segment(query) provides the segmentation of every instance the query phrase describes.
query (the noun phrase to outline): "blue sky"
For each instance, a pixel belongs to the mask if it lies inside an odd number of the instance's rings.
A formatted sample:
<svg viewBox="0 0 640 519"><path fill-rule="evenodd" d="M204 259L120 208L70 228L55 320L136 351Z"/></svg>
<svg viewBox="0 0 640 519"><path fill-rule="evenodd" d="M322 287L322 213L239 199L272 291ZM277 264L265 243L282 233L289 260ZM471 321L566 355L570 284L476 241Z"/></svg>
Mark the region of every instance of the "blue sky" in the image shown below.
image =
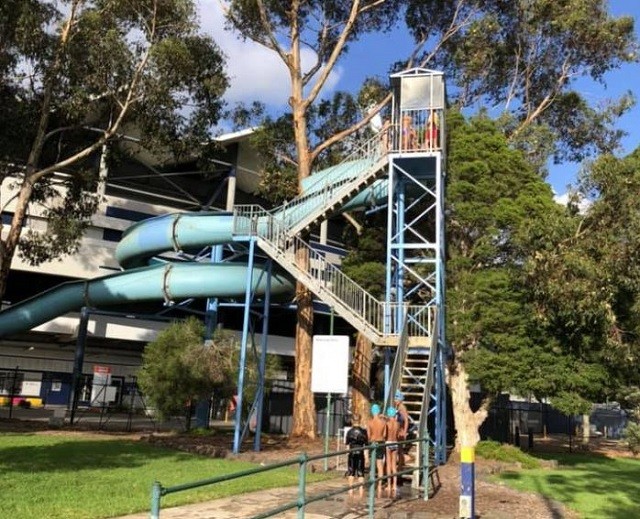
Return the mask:
<svg viewBox="0 0 640 519"><path fill-rule="evenodd" d="M284 66L274 54L250 42L243 42L234 35L223 29L223 17L218 0L198 0L203 29L213 36L227 55L231 82L231 87L227 95L227 102L262 100L274 111L285 110L288 93L288 78ZM357 90L367 76L385 77L392 63L406 58L412 47L411 38L402 30L397 30L390 34L371 36L351 46L349 53L339 64L330 78L325 90L329 92L336 90ZM640 64L634 62L606 75L606 86L586 80L580 80L576 85L578 90L594 104L619 96L630 89L640 99ZM626 155L640 145L640 104L620 120L620 127L630 134L622 141L623 149L619 152ZM561 194L567 191L567 185L573 182L579 169L580 164L551 165L548 180L556 193ZM636 33L640 41L640 0L609 0L610 10L615 16L630 15L636 19ZM311 64L313 56L308 52L302 59Z"/></svg>

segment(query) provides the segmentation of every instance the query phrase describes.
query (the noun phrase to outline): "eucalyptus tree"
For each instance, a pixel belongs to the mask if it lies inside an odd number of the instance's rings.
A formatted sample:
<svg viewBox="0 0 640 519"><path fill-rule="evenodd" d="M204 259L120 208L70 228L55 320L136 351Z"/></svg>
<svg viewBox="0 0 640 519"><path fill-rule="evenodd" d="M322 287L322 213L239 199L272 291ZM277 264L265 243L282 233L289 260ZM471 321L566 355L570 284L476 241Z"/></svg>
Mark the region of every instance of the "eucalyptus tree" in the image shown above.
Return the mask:
<svg viewBox="0 0 640 519"><path fill-rule="evenodd" d="M524 152L541 177L545 177L548 161L579 160L616 149L622 134L614 128L614 121L634 103L631 93L595 107L578 91L577 80L590 79L604 86L607 72L623 64L639 60L632 17L613 17L605 0L429 0L409 2L406 17L407 27L422 50L416 54L414 63L445 71L450 104L462 110L484 107L497 119L510 147ZM456 284L454 275L448 277L447 294L449 318L448 336L452 338L453 354L449 364L450 383L453 393L457 429L462 441L477 442L477 429L486 415L487 406L483 405L475 414L471 412L465 362L476 380L482 379L490 394L507 380L496 376L496 369L506 374L515 367L512 357L506 356L482 363L490 357L486 348L479 348L482 354L459 354L491 342L493 323L485 319L466 321L454 318L461 312L466 315L470 294L487 296L486 288L475 293L459 290L464 284ZM597 368L597 357L578 357L580 369L570 355L557 363L556 381L573 381L574 391L552 381L553 369L538 368L530 372L543 372L549 375L536 382L526 377L531 389L555 394L557 404L584 409L586 399L602 387L602 370ZM520 358L534 364L534 358L547 359L564 350L547 335L548 330L538 330L542 335L536 349L532 343ZM468 250L467 233L457 233L454 207L447 231L449 251ZM457 176L449 175L448 205L452 206L458 188ZM515 296L526 299L530 295L512 288L515 292L502 292L505 306ZM551 210L553 228L563 228L565 216ZM457 169L456 141L452 139L449 169ZM455 270L457 260L452 255L449 268ZM495 377L482 376L480 366ZM504 321L504 312L497 312L498 322ZM499 293L493 293L490 299L497 304ZM539 214L541 221L545 221L545 214Z"/></svg>
<svg viewBox="0 0 640 519"><path fill-rule="evenodd" d="M402 0L303 1L297 0L231 0L222 4L229 24L245 38L253 41L275 53L285 66L289 76L289 101L293 134L293 147L288 162L294 167L297 183L310 175L314 164L324 152L367 124L366 117L349 128L334 129L334 134L318 135L315 142L310 135L309 118L321 95L322 90L337 64L347 51L349 46L368 33L389 31L398 19L402 5ZM313 328L313 310L311 293L299 282L296 291L297 313L293 435L314 437L316 433L315 411L311 386L311 339ZM303 56L308 50L312 56L310 64L303 63ZM306 262L307 258L301 255L297 261Z"/></svg>
<svg viewBox="0 0 640 519"><path fill-rule="evenodd" d="M598 153L615 151L621 134L611 124L634 103L631 93L595 106L579 91L578 80L591 79L604 88L607 73L625 63L638 62L638 46L634 31L634 19L630 16L615 17L610 14L607 0L417 0L410 2L406 18L407 24L416 42L425 46L416 58L416 62L446 72L451 104L460 108L486 106L500 119L511 143L523 149L544 175L548 158L578 161ZM431 45L435 38L441 45Z"/></svg>
<svg viewBox="0 0 640 519"><path fill-rule="evenodd" d="M42 0L7 0L0 3L0 95L3 107L0 117L0 176L5 194L1 211L12 213L10 223L3 226L0 244L0 294L4 293L8 274L17 248L27 261L36 264L77 250L79 239L98 203L95 159L104 147L127 132L133 132L150 146L163 146L163 151L185 152L190 144L189 137L200 141L220 115L220 98L227 85L222 54L211 38L199 34L195 3L190 0L69 0L53 2ZM47 236L32 231L23 235L22 230L31 211L36 211L48 220Z"/></svg>
<svg viewBox="0 0 640 519"><path fill-rule="evenodd" d="M572 395L558 395L561 406L563 400L574 401L573 413L589 411L594 396L626 402L640 384L638 361L640 357L640 260L637 244L640 239L640 205L636 194L640 188L640 151L636 151L627 157L617 158L612 155L603 155L584 168L570 217L562 222L547 220L544 231L535 236L538 251L526 265L526 281L531 290L542 325L554 337L558 351L570 355L579 361L593 363L592 375L598 369L599 385L592 387L599 391L574 391Z"/></svg>

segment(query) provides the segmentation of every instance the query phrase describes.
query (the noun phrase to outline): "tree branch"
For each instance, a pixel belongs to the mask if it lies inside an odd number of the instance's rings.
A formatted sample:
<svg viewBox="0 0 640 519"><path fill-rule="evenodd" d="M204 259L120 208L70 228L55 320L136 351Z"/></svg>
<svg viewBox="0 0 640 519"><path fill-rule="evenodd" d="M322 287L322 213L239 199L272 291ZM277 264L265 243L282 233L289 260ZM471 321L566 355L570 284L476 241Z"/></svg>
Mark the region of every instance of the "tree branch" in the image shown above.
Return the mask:
<svg viewBox="0 0 640 519"><path fill-rule="evenodd" d="M380 102L374 107L369 112L364 118L354 125L340 132L335 134L314 148L310 153L312 162L326 149L341 140L357 131L367 125L371 120L384 106L390 102L392 94L390 93Z"/></svg>
<svg viewBox="0 0 640 519"><path fill-rule="evenodd" d="M316 99L327 80L343 50L347 40L350 36L358 16L361 12L360 7L360 0L352 0L352 6L348 18L340 35L334 46L332 51L326 63L308 96L303 102L303 109L306 110ZM382 4L385 0L379 0L376 5Z"/></svg>
<svg viewBox="0 0 640 519"><path fill-rule="evenodd" d="M427 63L431 61L444 44L463 28L470 24L477 10L471 10L465 18L458 23L457 21L463 6L465 4L465 0L458 0L451 22L443 35L437 43L433 47L431 52L421 60L420 66L424 67ZM427 35L423 35L422 39L419 45L421 47L427 39Z"/></svg>
<svg viewBox="0 0 640 519"><path fill-rule="evenodd" d="M157 0L154 4L152 20L149 37L150 43L137 66L129 86L125 101L121 105L121 110L116 119L98 140L72 156L47 167L28 174L29 181L35 183L45 176L55 171L71 165L89 156L95 151L101 147L110 139L115 136L131 105L135 103L137 99L137 88L141 80L143 72L148 62L153 41L156 35L157 9Z"/></svg>

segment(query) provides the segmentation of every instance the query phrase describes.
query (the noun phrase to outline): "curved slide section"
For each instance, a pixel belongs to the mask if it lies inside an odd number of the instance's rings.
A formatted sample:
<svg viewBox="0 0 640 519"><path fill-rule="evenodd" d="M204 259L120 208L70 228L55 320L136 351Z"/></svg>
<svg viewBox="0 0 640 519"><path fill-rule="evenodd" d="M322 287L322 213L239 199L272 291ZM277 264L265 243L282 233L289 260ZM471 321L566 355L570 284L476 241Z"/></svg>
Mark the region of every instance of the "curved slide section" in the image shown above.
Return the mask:
<svg viewBox="0 0 640 519"><path fill-rule="evenodd" d="M11 307L0 314L0 335L5 336L30 329L68 312L75 311L84 306L98 306L118 304L134 301L152 301L177 299L195 297L223 297L228 298L241 297L245 295L247 276L247 266L243 264L224 263L220 264L198 263L167 263L132 270L90 280L64 283ZM294 287L291 280L279 274L273 273L271 277L271 294L290 293ZM266 276L259 276L263 269L256 267L254 273L254 289L258 292L265 292Z"/></svg>
<svg viewBox="0 0 640 519"><path fill-rule="evenodd" d="M83 306L104 306L138 301L167 300L195 297L212 297L231 298L244 296L246 289L247 265L239 263L206 263L170 262L151 265L152 258L168 251L196 251L208 246L228 243L233 240L233 214L226 212L201 212L168 214L136 223L127 229L116 249L116 258L125 271L90 280L67 282L8 308L0 313L0 337L31 329L68 312L78 310ZM339 184L347 174L352 175L355 168L364 170L370 164L366 161L354 161L316 173L307 182L305 193L311 195L327 182ZM386 181L382 179L358 194L343 207L343 211L354 210L386 198ZM278 273L271 273L271 291L273 295L293 292L294 286L290 278ZM264 292L265 276L260 276L261 268L256 266L254 277L256 293ZM315 206L302 203L298 210L311 211ZM279 210L273 213L277 218Z"/></svg>

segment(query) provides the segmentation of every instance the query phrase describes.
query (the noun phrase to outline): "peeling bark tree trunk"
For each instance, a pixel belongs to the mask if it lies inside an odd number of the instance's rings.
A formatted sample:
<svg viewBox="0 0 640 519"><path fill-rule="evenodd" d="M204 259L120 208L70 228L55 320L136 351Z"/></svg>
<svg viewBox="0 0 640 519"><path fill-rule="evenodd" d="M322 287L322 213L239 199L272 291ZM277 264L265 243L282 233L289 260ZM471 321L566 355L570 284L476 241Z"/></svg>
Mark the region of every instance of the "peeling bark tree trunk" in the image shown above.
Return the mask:
<svg viewBox="0 0 640 519"><path fill-rule="evenodd" d="M351 392L352 400L352 413L360 415L361 423L366 424L369 413L369 404L372 351L372 343L362 333L358 333L356 341L352 379L352 388Z"/></svg>
<svg viewBox="0 0 640 519"><path fill-rule="evenodd" d="M295 367L294 390L293 415L291 436L316 439L316 414L314 398L311 388L312 354L313 314L313 302L311 292L299 281L296 285L297 317L295 348ZM296 263L304 269L309 261L307 250L299 250L296 255Z"/></svg>
<svg viewBox="0 0 640 519"><path fill-rule="evenodd" d="M586 413L582 415L582 447L586 450L588 448L590 440L590 414Z"/></svg>
<svg viewBox="0 0 640 519"><path fill-rule="evenodd" d="M449 365L449 384L452 400L452 407L454 418L456 433L456 439L455 448L459 452L461 446L470 447L475 447L480 440L479 428L488 416L488 411L490 400L486 399L477 411L471 411L470 392L468 384L468 374L461 363L454 358Z"/></svg>

